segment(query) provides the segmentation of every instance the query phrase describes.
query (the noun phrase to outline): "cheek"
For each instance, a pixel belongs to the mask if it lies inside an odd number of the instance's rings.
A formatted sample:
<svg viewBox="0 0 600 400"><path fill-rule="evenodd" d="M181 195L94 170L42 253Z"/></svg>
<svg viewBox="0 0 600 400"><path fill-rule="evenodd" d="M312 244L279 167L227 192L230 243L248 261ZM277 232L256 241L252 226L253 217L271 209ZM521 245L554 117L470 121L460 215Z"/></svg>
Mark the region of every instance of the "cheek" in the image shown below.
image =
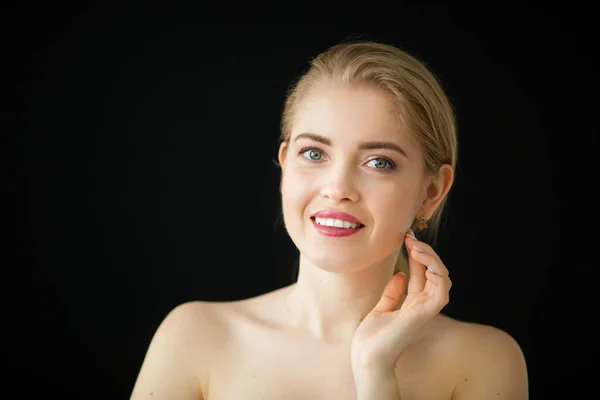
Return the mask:
<svg viewBox="0 0 600 400"><path fill-rule="evenodd" d="M282 175L281 186L281 196L284 210L293 207L297 207L307 203L310 196L310 188L308 184L304 179L291 171L287 171Z"/></svg>
<svg viewBox="0 0 600 400"><path fill-rule="evenodd" d="M395 189L383 193L379 193L375 196L376 191L370 191L373 195L369 203L372 204L371 211L374 215L373 216L381 227L382 222L385 227L385 230L400 231L408 228L414 221L416 209L415 204L416 194L411 190L401 190Z"/></svg>

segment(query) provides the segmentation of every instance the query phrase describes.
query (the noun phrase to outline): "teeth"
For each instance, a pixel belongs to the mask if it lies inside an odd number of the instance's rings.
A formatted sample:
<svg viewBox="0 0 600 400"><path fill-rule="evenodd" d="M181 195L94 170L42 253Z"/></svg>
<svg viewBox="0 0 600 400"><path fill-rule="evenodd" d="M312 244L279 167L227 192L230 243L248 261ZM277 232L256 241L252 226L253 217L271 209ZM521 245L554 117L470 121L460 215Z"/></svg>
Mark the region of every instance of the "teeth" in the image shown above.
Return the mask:
<svg viewBox="0 0 600 400"><path fill-rule="evenodd" d="M349 228L354 229L358 228L358 224L347 221L339 220L340 219L324 218L315 218L316 222L320 225L341 228Z"/></svg>

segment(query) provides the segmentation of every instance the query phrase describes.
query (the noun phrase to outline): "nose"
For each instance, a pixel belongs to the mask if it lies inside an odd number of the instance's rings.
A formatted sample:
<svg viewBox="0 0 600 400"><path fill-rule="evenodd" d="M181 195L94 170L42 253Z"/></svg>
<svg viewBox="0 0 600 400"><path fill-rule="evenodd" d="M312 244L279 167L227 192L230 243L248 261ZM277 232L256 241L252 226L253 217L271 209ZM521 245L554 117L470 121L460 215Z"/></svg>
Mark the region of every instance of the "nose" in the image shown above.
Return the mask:
<svg viewBox="0 0 600 400"><path fill-rule="evenodd" d="M360 198L359 191L356 184L356 178L352 172L348 168L341 166L333 167L327 172L321 188L321 196L328 199L338 202L345 201L357 202Z"/></svg>

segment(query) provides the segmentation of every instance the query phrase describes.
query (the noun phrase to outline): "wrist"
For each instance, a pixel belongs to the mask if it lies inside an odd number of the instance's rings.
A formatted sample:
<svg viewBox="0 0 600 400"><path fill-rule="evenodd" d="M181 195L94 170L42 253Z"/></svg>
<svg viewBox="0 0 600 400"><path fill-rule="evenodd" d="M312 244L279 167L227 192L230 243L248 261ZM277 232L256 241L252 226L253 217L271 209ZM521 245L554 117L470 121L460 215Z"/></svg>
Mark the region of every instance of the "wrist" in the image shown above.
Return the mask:
<svg viewBox="0 0 600 400"><path fill-rule="evenodd" d="M396 377L393 368L386 369L376 368L361 368L354 371L355 386L357 395L357 400L400 400L400 397Z"/></svg>

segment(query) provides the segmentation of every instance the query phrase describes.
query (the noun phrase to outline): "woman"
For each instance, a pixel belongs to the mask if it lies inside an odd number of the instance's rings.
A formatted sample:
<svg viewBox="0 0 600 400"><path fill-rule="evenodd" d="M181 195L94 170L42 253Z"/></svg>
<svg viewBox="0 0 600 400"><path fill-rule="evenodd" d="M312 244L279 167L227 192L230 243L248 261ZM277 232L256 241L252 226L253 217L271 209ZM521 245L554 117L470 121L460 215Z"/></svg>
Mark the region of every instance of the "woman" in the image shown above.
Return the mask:
<svg viewBox="0 0 600 400"><path fill-rule="evenodd" d="M527 366L520 348L512 337L496 327L459 321L439 313L448 302L451 283L448 270L431 246L416 238L415 231L434 237L453 180L457 154L457 141L452 107L433 74L419 61L398 48L368 41L335 45L312 61L311 67L288 94L281 123L281 142L278 157L282 173L280 186L285 227L300 253L299 274L295 284L253 298L229 302L188 302L177 307L168 314L153 337L133 390L131 399L410 399L443 400L528 399Z"/></svg>

